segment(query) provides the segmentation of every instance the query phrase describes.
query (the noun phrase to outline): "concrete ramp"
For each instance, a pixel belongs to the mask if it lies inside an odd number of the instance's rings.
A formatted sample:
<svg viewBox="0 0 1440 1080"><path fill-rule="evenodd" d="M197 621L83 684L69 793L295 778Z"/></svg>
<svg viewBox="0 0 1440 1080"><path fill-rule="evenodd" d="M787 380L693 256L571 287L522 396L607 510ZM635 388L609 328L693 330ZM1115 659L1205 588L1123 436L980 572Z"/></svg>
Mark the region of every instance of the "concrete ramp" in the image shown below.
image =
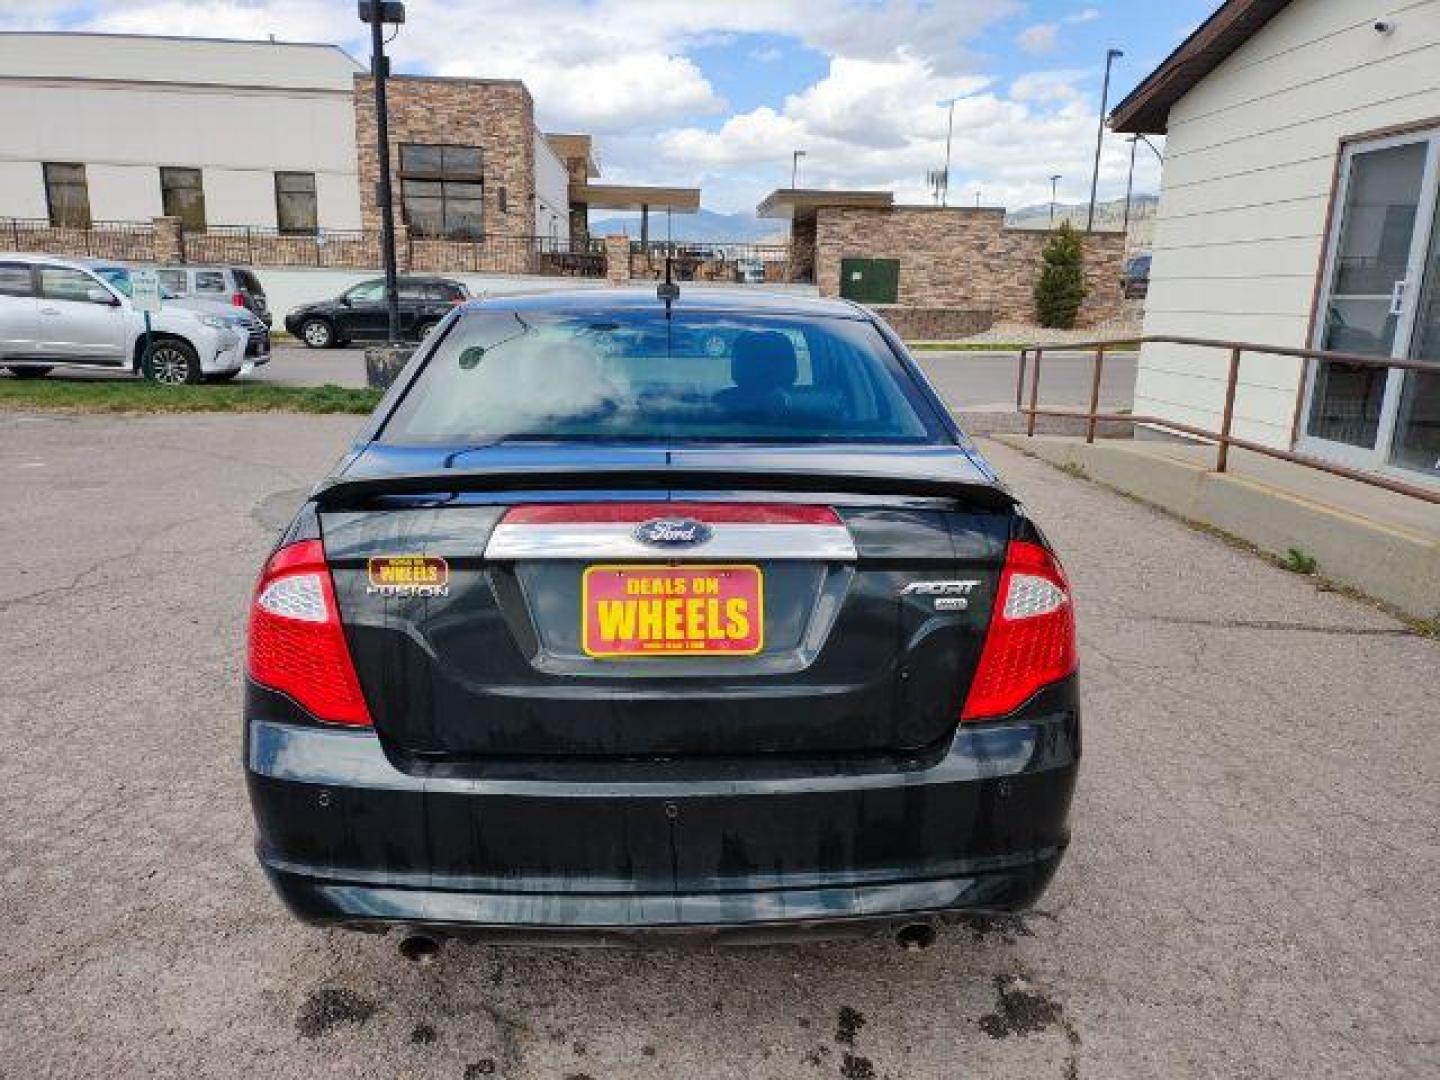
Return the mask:
<svg viewBox="0 0 1440 1080"><path fill-rule="evenodd" d="M1293 548L1315 558L1317 574L1360 591L1417 619L1440 619L1440 506L1238 449L1232 449L1227 474L1213 472L1214 447L1167 441L1100 440L1091 445L1075 437L997 434L991 437L1057 466L1083 471L1087 477L1186 519L1221 530L1282 559Z"/></svg>

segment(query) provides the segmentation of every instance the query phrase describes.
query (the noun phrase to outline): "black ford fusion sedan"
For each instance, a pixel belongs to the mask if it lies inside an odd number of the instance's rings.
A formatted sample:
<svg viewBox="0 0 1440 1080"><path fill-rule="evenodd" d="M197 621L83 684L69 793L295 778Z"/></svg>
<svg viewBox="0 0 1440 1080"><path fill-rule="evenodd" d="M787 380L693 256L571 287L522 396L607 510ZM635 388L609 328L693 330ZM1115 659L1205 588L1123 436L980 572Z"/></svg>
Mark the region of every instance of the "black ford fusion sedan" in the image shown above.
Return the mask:
<svg viewBox="0 0 1440 1080"><path fill-rule="evenodd" d="M1080 749L1075 628L1067 580L1048 543L958 428L891 330L851 303L695 288L670 299L642 289L493 298L455 308L415 356L349 451L303 505L261 572L250 615L244 751L262 866L285 903L304 921L364 929L398 928L412 957L461 932L524 940L621 944L669 934L760 940L795 932L892 932L921 945L951 916L1023 909L1041 894L1062 857Z"/></svg>

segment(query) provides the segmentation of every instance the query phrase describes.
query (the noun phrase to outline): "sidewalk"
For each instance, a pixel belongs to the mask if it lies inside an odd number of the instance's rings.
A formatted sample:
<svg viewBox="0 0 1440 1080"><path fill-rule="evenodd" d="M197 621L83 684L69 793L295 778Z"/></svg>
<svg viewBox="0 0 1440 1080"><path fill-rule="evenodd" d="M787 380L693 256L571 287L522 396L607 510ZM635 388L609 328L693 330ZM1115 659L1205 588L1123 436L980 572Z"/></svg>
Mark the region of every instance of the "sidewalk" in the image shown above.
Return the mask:
<svg viewBox="0 0 1440 1080"><path fill-rule="evenodd" d="M1195 522L1214 527L1282 558L1291 548L1316 558L1318 575L1357 589L1420 620L1440 617L1440 506L1243 450L1232 449L1227 474L1213 473L1214 447L1167 441L1100 440L1088 446L1080 437L996 433L993 438L1061 467L1083 470L1089 478Z"/></svg>

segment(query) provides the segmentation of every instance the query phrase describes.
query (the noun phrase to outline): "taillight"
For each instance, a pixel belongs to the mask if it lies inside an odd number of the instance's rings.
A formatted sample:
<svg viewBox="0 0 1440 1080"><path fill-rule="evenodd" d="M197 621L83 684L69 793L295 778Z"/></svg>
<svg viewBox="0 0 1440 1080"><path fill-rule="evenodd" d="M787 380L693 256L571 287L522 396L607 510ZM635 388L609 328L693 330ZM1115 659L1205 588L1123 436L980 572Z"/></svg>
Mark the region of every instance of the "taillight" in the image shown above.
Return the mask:
<svg viewBox="0 0 1440 1080"><path fill-rule="evenodd" d="M1031 542L1011 541L997 591L996 604L977 670L960 718L965 722L1004 716L1019 707L1038 690L1074 672L1078 663L1074 617L1067 580L1058 562L1045 548Z"/></svg>
<svg viewBox="0 0 1440 1080"><path fill-rule="evenodd" d="M320 540L307 540L282 548L269 560L256 586L250 616L247 669L255 683L287 695L320 721L368 727L372 724L340 622L331 576Z"/></svg>
<svg viewBox="0 0 1440 1080"><path fill-rule="evenodd" d="M232 305L238 307L242 308L246 307L245 297L244 293L238 291L232 294L231 301Z"/></svg>

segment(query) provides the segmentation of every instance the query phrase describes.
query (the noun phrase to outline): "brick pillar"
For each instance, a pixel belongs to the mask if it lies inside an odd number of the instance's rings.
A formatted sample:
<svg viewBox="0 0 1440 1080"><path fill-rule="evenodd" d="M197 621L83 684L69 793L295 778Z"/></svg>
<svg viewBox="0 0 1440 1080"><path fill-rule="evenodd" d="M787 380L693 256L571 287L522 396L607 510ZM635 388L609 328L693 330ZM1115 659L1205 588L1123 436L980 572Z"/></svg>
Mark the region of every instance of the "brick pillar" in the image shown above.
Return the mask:
<svg viewBox="0 0 1440 1080"><path fill-rule="evenodd" d="M185 259L181 219L173 216L160 216L152 219L154 260L163 264L183 263Z"/></svg>
<svg viewBox="0 0 1440 1080"><path fill-rule="evenodd" d="M630 243L628 236L622 235L607 235L604 240L607 279L610 284L617 285L627 284L631 280Z"/></svg>
<svg viewBox="0 0 1440 1080"><path fill-rule="evenodd" d="M817 217L812 215L803 219L798 217L792 219L790 238L790 253L788 275L790 282L814 283L815 279L815 260L817 233Z"/></svg>

